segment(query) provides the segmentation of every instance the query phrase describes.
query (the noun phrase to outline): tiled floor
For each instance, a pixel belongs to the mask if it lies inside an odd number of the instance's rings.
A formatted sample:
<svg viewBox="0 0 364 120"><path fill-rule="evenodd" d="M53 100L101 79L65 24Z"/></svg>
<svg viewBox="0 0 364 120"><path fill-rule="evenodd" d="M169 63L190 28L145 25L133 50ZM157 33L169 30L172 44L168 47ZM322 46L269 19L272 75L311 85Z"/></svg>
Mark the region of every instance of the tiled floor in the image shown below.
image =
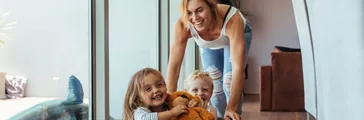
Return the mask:
<svg viewBox="0 0 364 120"><path fill-rule="evenodd" d="M243 120L307 120L307 113L305 112L261 112L260 110L259 95L246 95L244 100L243 107L243 112L242 116Z"/></svg>

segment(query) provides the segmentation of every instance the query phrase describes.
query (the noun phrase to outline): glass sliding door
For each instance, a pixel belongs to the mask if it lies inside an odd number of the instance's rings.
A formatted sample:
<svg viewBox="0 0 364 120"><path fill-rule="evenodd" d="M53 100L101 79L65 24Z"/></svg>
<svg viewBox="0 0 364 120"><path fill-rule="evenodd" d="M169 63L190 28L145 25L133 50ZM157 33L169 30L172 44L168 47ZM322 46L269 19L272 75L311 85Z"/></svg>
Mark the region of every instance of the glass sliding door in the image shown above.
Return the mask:
<svg viewBox="0 0 364 120"><path fill-rule="evenodd" d="M90 0L79 0L75 1L71 0L54 1L44 0L29 1L25 0L0 0L0 41L0 73L7 73L0 77L0 98L0 120L12 119L89 119L89 109L92 91L91 88L91 39L90 28L91 24L90 13ZM6 94L6 96L1 96L2 94Z"/></svg>
<svg viewBox="0 0 364 120"><path fill-rule="evenodd" d="M109 0L109 29L109 49L109 88L105 88L109 90L109 112L111 117L115 119L122 119L123 106L124 102L124 98L128 85L129 80L134 73L143 68L147 67L159 69L159 45L158 14L158 0L135 0L126 2L118 0Z"/></svg>

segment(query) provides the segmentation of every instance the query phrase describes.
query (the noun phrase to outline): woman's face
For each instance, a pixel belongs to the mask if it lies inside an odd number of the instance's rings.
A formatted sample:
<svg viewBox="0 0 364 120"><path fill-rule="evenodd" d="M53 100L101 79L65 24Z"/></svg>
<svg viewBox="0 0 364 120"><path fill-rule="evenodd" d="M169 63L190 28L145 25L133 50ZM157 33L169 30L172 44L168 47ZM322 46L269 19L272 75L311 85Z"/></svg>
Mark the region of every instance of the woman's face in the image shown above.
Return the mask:
<svg viewBox="0 0 364 120"><path fill-rule="evenodd" d="M209 7L204 0L190 0L187 5L187 14L189 22L193 24L193 25L197 31L202 31L207 30L210 25L211 20L212 22L212 17L210 8Z"/></svg>

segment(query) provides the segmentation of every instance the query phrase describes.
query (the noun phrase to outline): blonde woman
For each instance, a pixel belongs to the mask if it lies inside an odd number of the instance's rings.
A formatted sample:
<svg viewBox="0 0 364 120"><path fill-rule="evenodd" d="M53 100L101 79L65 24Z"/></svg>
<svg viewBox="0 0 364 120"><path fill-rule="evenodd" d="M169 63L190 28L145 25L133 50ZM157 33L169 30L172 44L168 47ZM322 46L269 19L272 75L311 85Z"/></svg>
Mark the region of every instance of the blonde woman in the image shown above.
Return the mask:
<svg viewBox="0 0 364 120"><path fill-rule="evenodd" d="M183 59L188 38L193 38L199 47L204 71L209 72L210 76L213 80L214 87L213 94L211 98L211 103L217 110L218 117L221 118L239 120L242 107L244 82L244 69L247 62L247 57L252 37L252 30L247 19L243 15L237 8L228 5L216 4L214 0L181 0L180 9L181 15L174 27L175 34L171 49L168 67L167 80L167 91L172 92L177 90L177 86L181 65Z"/></svg>

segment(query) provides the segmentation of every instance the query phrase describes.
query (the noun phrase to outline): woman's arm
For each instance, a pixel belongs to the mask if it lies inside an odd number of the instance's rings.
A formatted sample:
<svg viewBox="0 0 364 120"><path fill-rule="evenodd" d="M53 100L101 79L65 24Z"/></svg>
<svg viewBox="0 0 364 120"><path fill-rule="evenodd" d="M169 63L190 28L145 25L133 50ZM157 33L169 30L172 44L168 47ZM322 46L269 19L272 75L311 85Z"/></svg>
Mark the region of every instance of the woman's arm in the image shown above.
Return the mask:
<svg viewBox="0 0 364 120"><path fill-rule="evenodd" d="M179 19L175 25L174 35L174 39L170 49L167 77L166 81L167 85L167 92L169 93L173 92L177 90L177 85L181 66L185 52L186 44L187 46L187 41L190 36L189 30L185 27L183 25L180 19Z"/></svg>
<svg viewBox="0 0 364 120"><path fill-rule="evenodd" d="M226 33L227 35L230 39L230 54L232 66L232 74L231 89L230 96L226 110L238 111L236 110L242 108L238 108L238 105L241 100L240 99L243 92L244 85L245 79L244 80L245 75L244 70L245 65L244 61L245 57L245 49L244 28L244 23L239 13L237 11L236 13L230 20L228 24Z"/></svg>

